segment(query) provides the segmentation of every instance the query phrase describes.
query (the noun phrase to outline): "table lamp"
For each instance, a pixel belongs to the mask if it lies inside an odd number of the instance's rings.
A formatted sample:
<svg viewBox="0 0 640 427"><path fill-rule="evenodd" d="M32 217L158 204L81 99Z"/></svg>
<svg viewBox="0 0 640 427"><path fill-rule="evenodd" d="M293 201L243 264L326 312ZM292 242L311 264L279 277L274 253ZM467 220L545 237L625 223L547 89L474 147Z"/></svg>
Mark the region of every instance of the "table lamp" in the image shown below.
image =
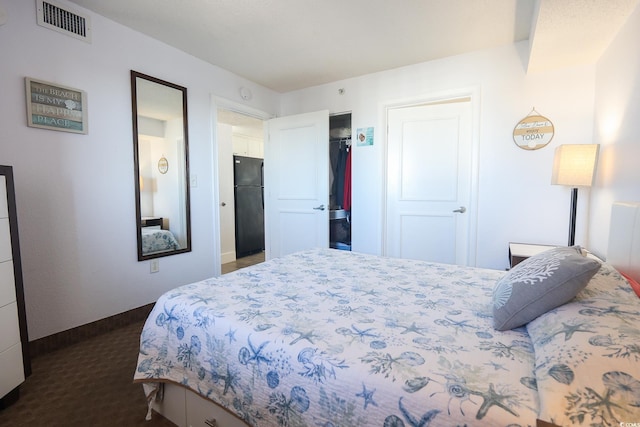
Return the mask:
<svg viewBox="0 0 640 427"><path fill-rule="evenodd" d="M573 246L575 242L575 233L578 187L589 187L592 185L599 144L571 144L558 146L555 151L552 179L552 185L562 185L572 187L572 191L570 207L570 214L568 246Z"/></svg>

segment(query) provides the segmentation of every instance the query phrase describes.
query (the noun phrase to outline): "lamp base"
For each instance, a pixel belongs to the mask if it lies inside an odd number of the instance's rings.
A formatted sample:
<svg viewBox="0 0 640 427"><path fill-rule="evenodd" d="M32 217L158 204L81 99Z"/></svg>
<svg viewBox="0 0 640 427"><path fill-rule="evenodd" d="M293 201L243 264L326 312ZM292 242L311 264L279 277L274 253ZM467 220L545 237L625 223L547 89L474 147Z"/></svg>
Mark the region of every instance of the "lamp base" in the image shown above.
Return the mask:
<svg viewBox="0 0 640 427"><path fill-rule="evenodd" d="M577 207L577 198L578 188L572 188L570 210L569 233L568 242L568 246L574 246L575 242L576 215Z"/></svg>

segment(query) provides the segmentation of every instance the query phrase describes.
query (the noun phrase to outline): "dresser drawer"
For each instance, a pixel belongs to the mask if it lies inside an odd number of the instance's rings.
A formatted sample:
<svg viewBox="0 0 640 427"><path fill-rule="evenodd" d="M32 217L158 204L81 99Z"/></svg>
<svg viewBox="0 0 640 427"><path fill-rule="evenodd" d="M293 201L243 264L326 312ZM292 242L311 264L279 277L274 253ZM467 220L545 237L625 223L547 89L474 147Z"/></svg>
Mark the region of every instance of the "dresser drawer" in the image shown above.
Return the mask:
<svg viewBox="0 0 640 427"><path fill-rule="evenodd" d="M19 343L0 353L0 398L3 397L19 385L25 380L24 373L21 346Z"/></svg>
<svg viewBox="0 0 640 427"><path fill-rule="evenodd" d="M20 342L20 335L17 310L17 303L14 302L0 308L0 351L4 351L15 344Z"/></svg>
<svg viewBox="0 0 640 427"><path fill-rule="evenodd" d="M16 301L15 283L14 272L14 267L12 261L7 261L3 262L0 262L0 308L12 302Z"/></svg>
<svg viewBox="0 0 640 427"><path fill-rule="evenodd" d="M164 383L164 399L159 402L154 402L154 409L179 427L248 427L248 425L234 415L223 408L200 396L196 393L181 386L170 383Z"/></svg>
<svg viewBox="0 0 640 427"><path fill-rule="evenodd" d="M31 372L29 354L25 307L17 222L16 196L13 175L13 167L0 164L0 396L3 400L2 406L12 404L18 398L17 388ZM7 393L11 393L11 397L4 399Z"/></svg>
<svg viewBox="0 0 640 427"><path fill-rule="evenodd" d="M248 425L232 414L223 408L204 398L193 392L186 391L187 427L208 427L212 426L219 427L248 427Z"/></svg>
<svg viewBox="0 0 640 427"><path fill-rule="evenodd" d="M0 175L0 218L8 218L8 203L6 185L6 178L4 175Z"/></svg>
<svg viewBox="0 0 640 427"><path fill-rule="evenodd" d="M185 393L186 391L183 387L169 383L160 385L164 388L162 400L153 402L153 409L167 419L174 423L178 427L186 427L186 408Z"/></svg>
<svg viewBox="0 0 640 427"><path fill-rule="evenodd" d="M12 259L12 250L10 232L9 220L6 218L0 218L0 261L6 261Z"/></svg>

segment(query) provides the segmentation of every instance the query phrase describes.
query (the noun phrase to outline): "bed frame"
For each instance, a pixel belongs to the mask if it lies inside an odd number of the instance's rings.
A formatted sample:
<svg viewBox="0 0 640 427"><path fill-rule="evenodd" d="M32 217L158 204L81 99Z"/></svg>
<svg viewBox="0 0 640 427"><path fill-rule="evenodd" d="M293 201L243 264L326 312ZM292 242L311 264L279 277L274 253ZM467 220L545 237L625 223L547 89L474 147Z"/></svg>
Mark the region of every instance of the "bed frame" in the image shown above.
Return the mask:
<svg viewBox="0 0 640 427"><path fill-rule="evenodd" d="M640 202L615 202L612 208L607 257L607 261L619 271L625 274L635 280L640 282Z"/></svg>
<svg viewBox="0 0 640 427"><path fill-rule="evenodd" d="M153 409L166 418L180 427L248 427L248 425L228 411L212 402L179 385L171 383L164 383L164 398L154 403ZM637 281L640 281L640 202L615 202L612 207L611 222L607 254L607 262L623 273ZM550 427L555 425L538 420L537 427Z"/></svg>

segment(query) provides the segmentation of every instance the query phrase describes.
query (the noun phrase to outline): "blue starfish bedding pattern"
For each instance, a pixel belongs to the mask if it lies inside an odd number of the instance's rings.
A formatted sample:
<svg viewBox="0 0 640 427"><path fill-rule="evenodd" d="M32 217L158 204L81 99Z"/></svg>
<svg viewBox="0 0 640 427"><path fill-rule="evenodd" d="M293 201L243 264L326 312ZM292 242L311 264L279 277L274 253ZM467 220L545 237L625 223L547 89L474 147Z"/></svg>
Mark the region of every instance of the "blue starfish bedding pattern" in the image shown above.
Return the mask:
<svg viewBox="0 0 640 427"><path fill-rule="evenodd" d="M551 421L556 425L607 426L640 426L640 300L626 280L611 266L605 263L583 291L571 302L548 312L528 323L527 328L535 350L535 375L540 395L540 418Z"/></svg>
<svg viewBox="0 0 640 427"><path fill-rule="evenodd" d="M142 253L145 254L153 254L151 253L180 249L180 246L172 232L168 230L165 230L148 227L142 227L141 231L142 235Z"/></svg>
<svg viewBox="0 0 640 427"><path fill-rule="evenodd" d="M538 388L550 380L562 376L548 346L542 363L533 350L563 335L552 329L562 323L544 322L536 332L537 341L531 339L526 327L500 332L492 327L492 289L504 272L374 256L328 249L318 249L300 252L222 276L170 290L158 300L143 329L134 381L156 386L164 381L179 384L228 409L251 426L415 426L535 426L540 404ZM612 367L604 383L604 387L624 378ZM573 349L562 357L586 356L581 349ZM607 331L602 333L617 344L620 338ZM636 380L640 375L628 368L625 373ZM606 338L596 339L603 350ZM596 330L591 323L582 329ZM603 379L598 377L599 388L603 389ZM586 393L588 382L579 386Z"/></svg>

